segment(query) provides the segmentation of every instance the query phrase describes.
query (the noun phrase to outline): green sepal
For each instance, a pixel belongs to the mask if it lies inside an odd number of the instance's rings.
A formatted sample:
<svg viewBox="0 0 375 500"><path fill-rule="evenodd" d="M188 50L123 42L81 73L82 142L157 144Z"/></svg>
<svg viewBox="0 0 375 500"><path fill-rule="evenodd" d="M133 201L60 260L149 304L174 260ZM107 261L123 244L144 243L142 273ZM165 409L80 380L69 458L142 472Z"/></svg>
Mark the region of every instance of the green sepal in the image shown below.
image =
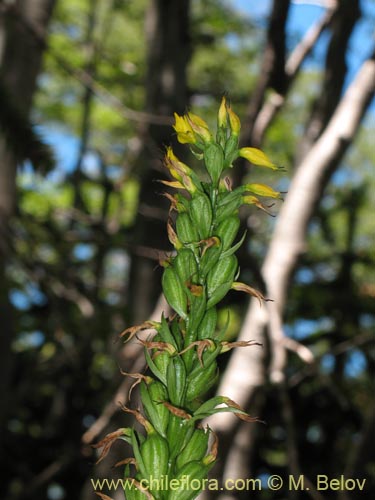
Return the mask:
<svg viewBox="0 0 375 500"><path fill-rule="evenodd" d="M202 429L194 429L193 433L189 440L180 453L177 457L176 462L176 468L181 469L185 464L194 460L201 460L205 455L207 451L210 432Z"/></svg>
<svg viewBox="0 0 375 500"><path fill-rule="evenodd" d="M202 240L208 238L210 234L211 225L212 221L212 210L211 203L209 198L206 194L202 193L194 194L190 203L190 216L198 231L199 235Z"/></svg>
<svg viewBox="0 0 375 500"><path fill-rule="evenodd" d="M196 151L191 147L190 146L190 150L194 157L198 159L199 161L203 160L203 153L198 152Z"/></svg>
<svg viewBox="0 0 375 500"><path fill-rule="evenodd" d="M215 362L216 359L221 352L222 348L220 344L215 343L216 347L211 349L206 350L203 354L201 362L197 359L195 364L193 368L189 374L187 383L189 384L191 380L201 373L205 369L211 366L211 364Z"/></svg>
<svg viewBox="0 0 375 500"><path fill-rule="evenodd" d="M164 363L161 365L157 366L152 359L146 347L144 351L146 362L148 366L154 375L165 385L167 385L167 375L166 377L167 369L167 364ZM162 352L156 357L160 358L158 357L164 356L165 359L166 357L166 361L168 364L169 360L169 356L166 352ZM165 370L161 369L160 368L165 365Z"/></svg>
<svg viewBox="0 0 375 500"><path fill-rule="evenodd" d="M206 277L208 273L215 265L219 260L221 256L222 251L222 247L221 243L217 246L213 246L207 249L201 259L199 267L200 267L200 272L202 277Z"/></svg>
<svg viewBox="0 0 375 500"><path fill-rule="evenodd" d="M219 331L220 332L216 333L214 337L215 341L220 342L223 340L224 340L226 332L227 332L230 321L230 313L228 309L227 313L227 317L226 321L224 325Z"/></svg>
<svg viewBox="0 0 375 500"><path fill-rule="evenodd" d="M193 417L188 422L194 422L218 413L228 412L249 417L249 416L245 411L240 408L232 401L228 397L222 396L214 396L214 397L205 402L194 412ZM227 406L218 408L218 405L226 404ZM249 418L252 420L257 420L253 419Z"/></svg>
<svg viewBox="0 0 375 500"><path fill-rule="evenodd" d="M227 138L227 128L225 127L218 126L217 131L216 138L216 142L223 148L224 148Z"/></svg>
<svg viewBox="0 0 375 500"><path fill-rule="evenodd" d="M188 212L189 208L189 201L186 197L179 193L176 193L174 196L177 202L178 206L182 207L181 208L181 212L178 213Z"/></svg>
<svg viewBox="0 0 375 500"><path fill-rule="evenodd" d="M143 380L140 385L140 392L142 404L147 418L148 418L155 429L161 436L166 437L166 432L169 416L169 410L161 403L167 399L167 391L165 387L161 382L153 380L150 384L146 384Z"/></svg>
<svg viewBox="0 0 375 500"><path fill-rule="evenodd" d="M180 319L179 321L177 316L172 322L170 326L171 331L175 339L178 346L178 350L181 350L183 347L183 335L181 329L181 324L185 324ZM167 364L166 367L167 369Z"/></svg>
<svg viewBox="0 0 375 500"><path fill-rule="evenodd" d="M189 425L189 421L186 421L179 417L171 413L168 426L167 433L167 439L169 443L170 453L170 460L173 461L180 452L184 444L192 433L193 427Z"/></svg>
<svg viewBox="0 0 375 500"><path fill-rule="evenodd" d="M232 286L233 280L220 284L215 290L209 298L207 302L207 307L209 308L214 306L222 300L227 294L231 288Z"/></svg>
<svg viewBox="0 0 375 500"><path fill-rule="evenodd" d="M138 439L142 436L142 441L144 441L144 436L141 435L136 431L132 429L131 439L131 443L135 459L137 463L137 468L140 473L143 477L147 477L147 470L143 460L142 454L140 452L140 447L138 443Z"/></svg>
<svg viewBox="0 0 375 500"><path fill-rule="evenodd" d="M177 355L170 358L167 371L167 384L166 384L168 391L169 399L173 405L180 406L184 399L186 388L186 370L184 362L180 355Z"/></svg>
<svg viewBox="0 0 375 500"><path fill-rule="evenodd" d="M207 477L209 471L215 463L206 464L202 461L191 461L183 466L177 473L176 478L179 482L180 486L178 489L171 491L169 495L168 500L192 500L196 498L199 494L199 490L195 489L194 490L188 489L188 485L192 482L193 478L201 482L202 488L204 484L203 479Z"/></svg>
<svg viewBox="0 0 375 500"><path fill-rule="evenodd" d="M175 338L172 334L163 313L162 314L160 325L158 329L158 335L162 341L170 344L174 346L177 351L179 348ZM154 340L156 340L156 337L154 337Z"/></svg>
<svg viewBox="0 0 375 500"><path fill-rule="evenodd" d="M222 252L222 258L224 258L228 257L236 252L242 245L245 240L246 236L246 230L243 235L239 241L233 246L232 247L227 249L226 251Z"/></svg>
<svg viewBox="0 0 375 500"><path fill-rule="evenodd" d="M209 339L214 338L214 334L216 329L217 321L217 311L215 307L211 307L211 308L207 310L199 326L198 330L198 334L197 336L199 340L208 338Z"/></svg>
<svg viewBox="0 0 375 500"><path fill-rule="evenodd" d="M187 380L186 401L189 402L201 397L215 384L218 378L218 371L216 361L207 368L205 367L201 367L201 370L193 376L189 375Z"/></svg>
<svg viewBox="0 0 375 500"><path fill-rule="evenodd" d="M190 303L189 318L187 322L187 330L191 332L192 331L196 332L205 314L207 301L205 287L202 287L202 294L198 296L191 295L190 299ZM195 338L188 339L190 340L185 340L184 347L187 347L191 341L196 340Z"/></svg>
<svg viewBox="0 0 375 500"><path fill-rule="evenodd" d="M223 193L219 196L219 200L216 212L215 222L219 224L228 217L236 213L242 203L242 197L241 192L235 191Z"/></svg>
<svg viewBox="0 0 375 500"><path fill-rule="evenodd" d="M227 140L225 145L224 152L224 158L225 156L224 164L224 168L229 168L233 166L232 164L234 160L238 158L239 154L238 148L239 142L239 136L235 134L231 134Z"/></svg>
<svg viewBox="0 0 375 500"><path fill-rule="evenodd" d="M207 290L209 298L213 294L219 286L229 281L232 282L236 272L238 268L238 263L237 258L233 255L225 258L221 258L211 270L208 274L207 279Z"/></svg>
<svg viewBox="0 0 375 500"><path fill-rule="evenodd" d="M126 500L144 500L147 498L145 494L146 493L141 492L136 486L131 484L131 478L130 480L131 475L130 466L126 464L124 471L124 485L123 489L125 494Z"/></svg>

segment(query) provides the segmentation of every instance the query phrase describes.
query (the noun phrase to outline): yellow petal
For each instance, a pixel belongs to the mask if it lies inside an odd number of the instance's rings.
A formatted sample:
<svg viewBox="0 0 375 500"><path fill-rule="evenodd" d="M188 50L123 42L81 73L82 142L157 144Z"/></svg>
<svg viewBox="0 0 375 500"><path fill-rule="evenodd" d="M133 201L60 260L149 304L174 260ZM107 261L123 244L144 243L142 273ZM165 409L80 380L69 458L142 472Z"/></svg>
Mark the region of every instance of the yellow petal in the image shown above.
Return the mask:
<svg viewBox="0 0 375 500"><path fill-rule="evenodd" d="M180 116L176 113L174 113L175 120L175 124L173 127L177 133L177 138L179 142L183 144L188 143L192 144L196 142L196 138L193 130L191 126L188 121L186 116Z"/></svg>
<svg viewBox="0 0 375 500"><path fill-rule="evenodd" d="M270 187L264 184L246 184L244 187L246 191L250 191L256 195L273 198L280 199L281 199L281 194Z"/></svg>
<svg viewBox="0 0 375 500"><path fill-rule="evenodd" d="M246 147L239 150L239 155L255 165L262 166L276 170L279 168L272 162L264 152L259 149L250 147Z"/></svg>
<svg viewBox="0 0 375 500"><path fill-rule="evenodd" d="M207 123L201 118L197 115L194 114L190 112L188 114L190 125L193 124L199 126L197 127L202 127L208 130L209 128Z"/></svg>

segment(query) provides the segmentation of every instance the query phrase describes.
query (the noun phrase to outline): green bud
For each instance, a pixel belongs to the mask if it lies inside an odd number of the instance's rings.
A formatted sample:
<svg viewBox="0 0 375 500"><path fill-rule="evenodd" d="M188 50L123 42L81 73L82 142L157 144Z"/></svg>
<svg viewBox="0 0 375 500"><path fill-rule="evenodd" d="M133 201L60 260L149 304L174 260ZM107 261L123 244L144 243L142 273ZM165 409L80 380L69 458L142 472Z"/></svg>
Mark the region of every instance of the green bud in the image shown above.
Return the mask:
<svg viewBox="0 0 375 500"><path fill-rule="evenodd" d="M196 498L199 492L195 489L193 490L189 489L189 484L194 479L201 482L203 489L203 479L207 477L209 471L212 467L214 463L206 464L198 460L196 461L192 461L184 465L177 473L176 478L179 482L180 486L178 489L171 491L169 495L168 500L192 500Z"/></svg>
<svg viewBox="0 0 375 500"><path fill-rule="evenodd" d="M220 260L207 276L208 296L207 307L209 308L215 305L222 300L231 288L238 268L237 258L233 255L227 257Z"/></svg>
<svg viewBox="0 0 375 500"><path fill-rule="evenodd" d="M202 240L208 238L210 234L211 225L212 221L212 212L211 203L207 195L203 193L197 193L192 199L190 205L190 212L191 218L197 229L200 237Z"/></svg>
<svg viewBox="0 0 375 500"><path fill-rule="evenodd" d="M158 479L166 475L168 469L169 451L167 440L156 432L148 435L145 441L140 447L140 453L142 457L145 468L149 476Z"/></svg>
<svg viewBox="0 0 375 500"><path fill-rule="evenodd" d="M169 265L164 271L162 279L162 286L165 297L168 303L182 318L187 319L187 297L183 286L180 279L174 269Z"/></svg>
<svg viewBox="0 0 375 500"><path fill-rule="evenodd" d="M196 283L198 278L198 268L196 259L191 249L184 248L179 251L177 255L173 261L173 265L182 283L185 284L189 282Z"/></svg>
<svg viewBox="0 0 375 500"><path fill-rule="evenodd" d="M239 217L235 215L232 215L227 218L221 222L215 231L215 233L220 239L222 243L222 247L223 251L227 250L233 242L238 232L240 225L240 221Z"/></svg>
<svg viewBox="0 0 375 500"><path fill-rule="evenodd" d="M211 307L211 308L207 310L199 326L198 333L198 339L206 339L206 338L210 339L214 338L214 334L216 329L217 319L217 311L215 307Z"/></svg>
<svg viewBox="0 0 375 500"><path fill-rule="evenodd" d="M191 437L181 452L178 456L176 460L176 467L179 469L183 467L187 463L196 460L201 460L205 455L207 451L208 444L209 438L210 433L201 429L195 429Z"/></svg>
<svg viewBox="0 0 375 500"><path fill-rule="evenodd" d="M221 175L224 168L224 153L222 147L218 144L213 142L205 146L204 152L204 159L207 170L211 178L215 187L218 183Z"/></svg>
<svg viewBox="0 0 375 500"><path fill-rule="evenodd" d="M188 213L184 212L184 213L179 214L176 220L176 229L178 237L182 243L186 244L199 241L198 231L196 227L193 223Z"/></svg>

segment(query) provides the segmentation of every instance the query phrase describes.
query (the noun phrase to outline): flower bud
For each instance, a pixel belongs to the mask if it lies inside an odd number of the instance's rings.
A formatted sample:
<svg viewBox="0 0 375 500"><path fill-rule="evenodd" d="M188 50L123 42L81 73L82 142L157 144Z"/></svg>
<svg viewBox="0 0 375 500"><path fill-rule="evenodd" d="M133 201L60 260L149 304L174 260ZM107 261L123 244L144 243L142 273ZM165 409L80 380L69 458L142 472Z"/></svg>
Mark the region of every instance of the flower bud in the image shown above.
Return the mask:
<svg viewBox="0 0 375 500"><path fill-rule="evenodd" d="M221 128L225 129L227 125L227 107L226 98L224 95L222 98L218 113L218 127Z"/></svg>
<svg viewBox="0 0 375 500"><path fill-rule="evenodd" d="M239 117L232 111L231 107L228 107L228 113L231 130L231 133L236 136L238 136L240 131L241 125Z"/></svg>

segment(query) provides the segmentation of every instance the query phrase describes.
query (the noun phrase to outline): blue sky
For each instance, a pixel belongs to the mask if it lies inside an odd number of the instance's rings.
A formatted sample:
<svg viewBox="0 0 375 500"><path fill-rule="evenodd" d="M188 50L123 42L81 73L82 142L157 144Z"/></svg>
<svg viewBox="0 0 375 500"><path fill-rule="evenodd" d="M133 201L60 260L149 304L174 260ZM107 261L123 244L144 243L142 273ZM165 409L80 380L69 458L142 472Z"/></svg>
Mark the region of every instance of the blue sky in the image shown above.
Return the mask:
<svg viewBox="0 0 375 500"><path fill-rule="evenodd" d="M360 6L362 13L362 18L357 24L350 41L350 49L348 53L348 61L349 70L346 85L352 80L362 63L370 54L375 44L375 31L374 27L375 15L375 3L371 0L360 0ZM287 32L289 40L289 50L292 49L294 44L298 41L314 22L320 18L325 10L318 4L324 4L324 0L292 0L287 23ZM257 23L264 25L269 15L270 9L272 5L272 0L227 0L234 6L252 19ZM314 50L313 54L306 62L307 65L313 65L324 60L325 51L329 39L327 34L322 36Z"/></svg>

